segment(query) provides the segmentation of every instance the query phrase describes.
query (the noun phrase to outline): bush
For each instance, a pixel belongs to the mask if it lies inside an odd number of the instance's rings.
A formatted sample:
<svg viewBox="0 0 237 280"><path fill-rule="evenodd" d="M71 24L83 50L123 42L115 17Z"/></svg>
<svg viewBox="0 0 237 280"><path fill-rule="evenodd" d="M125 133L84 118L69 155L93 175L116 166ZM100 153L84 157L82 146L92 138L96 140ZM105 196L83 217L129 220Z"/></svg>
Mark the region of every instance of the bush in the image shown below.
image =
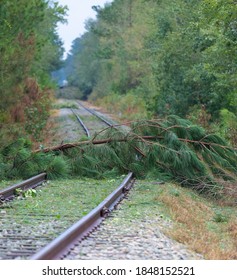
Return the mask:
<svg viewBox="0 0 237 280"><path fill-rule="evenodd" d="M221 127L220 131L221 135L227 139L234 147L237 147L237 116L233 113L229 111L226 109L222 109L220 113L221 124L220 127Z"/></svg>
<svg viewBox="0 0 237 280"><path fill-rule="evenodd" d="M145 102L141 97L137 96L136 97L131 93L127 93L129 94L123 96L114 94L109 95L101 99L97 100L97 104L102 106L109 112L115 114L117 114L121 119L128 120L145 119L147 116L147 111Z"/></svg>

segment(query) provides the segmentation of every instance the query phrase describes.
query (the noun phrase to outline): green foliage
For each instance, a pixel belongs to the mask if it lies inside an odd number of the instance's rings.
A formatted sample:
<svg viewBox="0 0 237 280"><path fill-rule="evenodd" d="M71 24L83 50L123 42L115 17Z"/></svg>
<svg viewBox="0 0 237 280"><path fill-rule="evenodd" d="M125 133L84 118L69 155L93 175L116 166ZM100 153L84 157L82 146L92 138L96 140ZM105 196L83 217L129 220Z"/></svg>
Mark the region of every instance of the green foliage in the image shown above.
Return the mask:
<svg viewBox="0 0 237 280"><path fill-rule="evenodd" d="M64 150L62 147L50 152L43 150L35 153L31 151L31 147L30 142L24 139L20 139L1 150L0 164L7 170L1 173L2 179L6 178L23 177L31 176L43 171L47 172L49 178L58 178L72 176L83 176L95 178L109 177L113 175L124 174L131 171L138 177L143 178L148 177L163 181L170 180L174 180L182 185L191 187L201 192L217 195L223 186L218 181L231 181L236 182L237 176L237 152L229 146L224 139L215 134L207 134L203 128L193 125L190 121L182 119L173 115L164 120L149 120L139 121L132 123L130 131L124 131L117 128L109 128L98 133L92 140L82 141L77 144L73 144L71 149Z"/></svg>
<svg viewBox="0 0 237 280"><path fill-rule="evenodd" d="M147 110L145 100L141 97L131 93L121 96L115 94L111 94L100 99L97 103L105 108L109 112L116 114L120 117L120 119L130 120L143 119L147 118ZM93 96L89 97L93 99Z"/></svg>
<svg viewBox="0 0 237 280"><path fill-rule="evenodd" d="M0 111L0 126L6 129L14 123L21 123L21 130L24 125L22 123L27 122L25 127L26 131L34 137L38 138L40 129L45 125L46 111L44 107L47 102L40 97L37 90L32 92L28 87L29 80L33 80L37 83L39 88L46 93L44 99L49 98L49 87L53 87L50 81L50 72L61 65L63 52L62 43L59 38L56 30L58 22L64 22L65 8L51 1L39 0L0 0L0 55L1 59L0 68L0 94L1 98ZM41 118L37 125L41 127L36 128L36 124L33 118Z"/></svg>
<svg viewBox="0 0 237 280"><path fill-rule="evenodd" d="M213 221L217 223L224 223L228 222L228 217L227 217L220 212L216 212L213 218Z"/></svg>
<svg viewBox="0 0 237 280"><path fill-rule="evenodd" d="M26 101L21 104L21 106L25 107L24 112L24 124L25 132L34 140L39 142L43 140L42 132L46 125L49 116L49 112L51 107L50 102L51 104L51 92L48 90L42 91L39 87L35 80L27 79L25 87L25 91L27 95Z"/></svg>
<svg viewBox="0 0 237 280"><path fill-rule="evenodd" d="M1 177L0 178L1 180L6 179L21 178L26 179L30 177L38 174L42 172L47 172L49 178L67 177L69 171L69 166L66 160L63 156L57 156L53 154L37 153L32 153L32 147L31 143L28 139L20 138L20 139L8 145L1 150L0 157L1 172L0 173Z"/></svg>
<svg viewBox="0 0 237 280"><path fill-rule="evenodd" d="M93 91L93 95L95 99L103 97L113 92L124 95L126 93L130 92L134 93L138 91L142 92L144 89L138 88L141 83L140 81L147 69L145 60L141 62L142 54L143 40L142 36L146 36L149 27L146 18L146 12L151 11L152 7L151 3L140 1L130 1L114 1L110 4L106 4L104 8L95 8L97 15L97 20L89 20L86 25L87 31L82 37L75 40L71 52L66 62L67 73L69 77L69 81L74 85L79 87L86 97ZM140 19L135 15L140 12Z"/></svg>
<svg viewBox="0 0 237 280"><path fill-rule="evenodd" d="M16 189L15 191L15 195L25 198L29 198L29 197L33 198L37 196L36 190L34 189L23 190L21 189Z"/></svg>
<svg viewBox="0 0 237 280"><path fill-rule="evenodd" d="M89 96L93 100L101 99L105 100L113 106L114 95L121 100L126 96L133 96L134 101L139 97L145 102L150 114L163 117L172 114L182 117L191 116L196 113L197 121L207 129L210 121L219 120L220 111L224 108L236 116L237 112L236 75L236 42L237 30L236 23L237 5L231 0L206 1L194 0L190 1L176 0L145 1L141 0L134 1L128 0L115 0L103 7L93 7L97 14L97 19L87 21L87 32L82 36L74 41L70 55L66 62L67 73L72 84L79 87L85 98Z"/></svg>
<svg viewBox="0 0 237 280"><path fill-rule="evenodd" d="M226 109L222 109L220 112L220 134L224 137L229 140L231 144L235 147L237 147L237 116L233 113L229 111Z"/></svg>
<svg viewBox="0 0 237 280"><path fill-rule="evenodd" d="M48 162L45 170L49 179L66 178L68 175L70 171L70 168L68 163L66 159L65 158L60 156L56 157L51 156L50 161Z"/></svg>

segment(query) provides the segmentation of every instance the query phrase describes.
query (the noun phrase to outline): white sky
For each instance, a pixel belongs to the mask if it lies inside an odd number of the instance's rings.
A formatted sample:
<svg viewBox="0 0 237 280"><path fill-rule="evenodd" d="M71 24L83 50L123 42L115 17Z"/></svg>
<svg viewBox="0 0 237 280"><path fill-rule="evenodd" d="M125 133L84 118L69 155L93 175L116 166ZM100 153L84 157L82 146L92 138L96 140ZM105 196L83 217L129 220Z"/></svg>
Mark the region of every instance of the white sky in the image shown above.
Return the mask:
<svg viewBox="0 0 237 280"><path fill-rule="evenodd" d="M114 0L56 0L59 4L63 6L67 5L69 9L68 12L67 21L68 19L68 24L63 24L65 25L59 24L58 27L58 33L60 37L63 41L64 43L64 47L67 53L69 52L73 40L79 37L85 32L84 25L85 21L89 18L95 18L96 14L91 8L94 5L99 5L103 7L105 3L109 3L113 1Z"/></svg>

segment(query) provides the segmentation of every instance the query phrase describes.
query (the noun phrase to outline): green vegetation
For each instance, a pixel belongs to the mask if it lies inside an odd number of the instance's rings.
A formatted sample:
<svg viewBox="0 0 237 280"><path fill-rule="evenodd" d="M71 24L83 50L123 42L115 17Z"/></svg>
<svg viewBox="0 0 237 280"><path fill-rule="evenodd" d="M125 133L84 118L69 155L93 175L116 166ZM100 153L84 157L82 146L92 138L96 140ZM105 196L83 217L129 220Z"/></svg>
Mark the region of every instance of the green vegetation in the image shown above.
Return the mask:
<svg viewBox="0 0 237 280"><path fill-rule="evenodd" d="M174 0L148 0L115 0L103 8L99 6L92 7L97 13L97 20L87 20L87 32L79 38L75 39L71 52L66 61L66 70L70 84L79 88L85 98L106 103L107 108L112 110L127 119L149 116L163 117L172 114L182 117L187 117L211 130L219 131L222 126L222 136L227 137L232 144L236 145L236 123L237 105L236 55L237 33L237 26L236 22L237 6L233 0ZM231 120L226 114L232 115ZM118 107L114 106L115 99Z"/></svg>
<svg viewBox="0 0 237 280"><path fill-rule="evenodd" d="M56 90L56 96L57 98L74 99L82 99L83 97L83 95L78 88L79 87L75 87L69 86L71 87L65 87L61 89Z"/></svg>
<svg viewBox="0 0 237 280"><path fill-rule="evenodd" d="M56 180L40 191L18 192L19 198L5 208L8 215L22 214L28 224L27 216L32 213L53 214L58 221L65 215L74 216L75 209L83 216L98 203L117 185L117 181L108 180L98 181L93 179L114 178L131 170L138 178L147 180L139 182L136 193L126 207L128 217L143 218L142 211L149 217L160 215L174 222L172 230L167 232L171 237L186 244L209 259L236 259L237 243L236 211L237 151L237 62L236 49L237 45L236 0L115 0L103 8L94 5L98 17L94 20L89 19L86 24L87 32L75 40L64 65L70 87L57 92L58 97L89 99L105 107L123 120L128 120L129 129L125 132L114 128L104 129L91 139L46 149L41 145L39 150L35 150L44 139L43 131L47 124L52 102L54 85L50 78L50 72L61 68L64 64L62 43L56 31L57 22L65 22L66 8L52 1L40 0L0 0L0 11L0 181L3 187L7 185L7 180L25 179L46 170L49 179ZM169 183L161 185L156 182L177 182L180 186ZM73 102L61 105L73 109ZM85 187L90 191L90 196L85 195ZM66 212L65 205L71 206Z"/></svg>
<svg viewBox="0 0 237 280"><path fill-rule="evenodd" d="M65 108L76 109L79 107L74 103L76 102L65 101L67 102L62 102L58 103L53 106L53 109L58 109Z"/></svg>
<svg viewBox="0 0 237 280"><path fill-rule="evenodd" d="M237 259L236 253L237 243L236 235L237 233L237 221L236 217L237 211L235 205L230 206L224 202L211 201L198 195L195 191L185 189L177 185L168 183L160 185L158 180L138 180L134 190L132 190L128 202L122 205L123 213L123 222L134 220L138 223L142 223L145 216L149 220L153 220L153 226L162 229L165 234L178 241L186 245L194 251L204 256L205 259ZM116 220L112 222L116 223Z"/></svg>
<svg viewBox="0 0 237 280"><path fill-rule="evenodd" d="M48 182L46 186L36 190L28 190L24 192L20 192L18 198L7 204L3 204L0 208L4 207L6 214L16 218L15 220L24 218L25 223L28 223L28 215L32 226L32 215L37 216L45 215L53 217L57 220L62 220L63 223L67 223L67 226L71 225L72 221L74 222L88 213L109 195L123 180L123 176L112 179L102 180L85 179L57 180ZM39 222L36 218L35 223Z"/></svg>
<svg viewBox="0 0 237 280"><path fill-rule="evenodd" d="M37 193L35 189L22 190L20 187L18 190L18 187L15 191L15 195L19 197L27 198L30 197L36 197L37 195Z"/></svg>
<svg viewBox="0 0 237 280"><path fill-rule="evenodd" d="M56 146L51 149L45 148L32 152L30 142L23 139L17 141L5 147L1 152L1 179L20 177L28 177L43 171L47 172L49 178L66 178L70 176L82 176L94 178L100 178L111 177L131 171L139 178L155 177L165 181L174 180L182 185L193 188L200 192L217 197L225 193L229 183L236 184L237 172L237 152L229 146L226 141L217 135L208 133L202 128L176 116L171 116L164 120L157 120L143 121L130 123L130 132L125 132L113 127L102 130L90 140Z"/></svg>
<svg viewBox="0 0 237 280"><path fill-rule="evenodd" d="M50 151L32 152L34 145L44 140L42 132L49 115L51 90L47 73L62 66L62 44L56 32L57 22L63 22L66 8L43 0L31 1L21 0L17 2L4 0L0 3L1 22L0 53L3 62L0 67L0 88L2 101L0 109L1 130L0 135L0 179L25 178L46 170L50 178L77 176L86 176L100 178L132 171L139 177L158 175L163 180L175 180L182 184L213 195L221 193L230 182L236 182L236 152L229 144L236 145L236 85L236 37L237 31L235 17L237 6L232 0L193 0L189 1L179 0L172 1L158 0L115 0L103 8L94 5L98 17L94 20L88 20L86 26L87 32L79 38L75 39L71 52L65 63L65 70L73 90L67 89L68 94L102 102L126 119L136 120L130 123L131 129L129 133L113 129L103 130L90 141L76 143L73 149ZM136 121L149 118L156 120Z"/></svg>
<svg viewBox="0 0 237 280"><path fill-rule="evenodd" d="M64 19L66 9L51 1L41 0L1 0L0 5L0 56L1 60L0 69L0 94L1 98L0 111L0 145L4 145L4 142L16 139L21 135L27 135L37 142L42 141L42 131L46 124L49 112L52 95L53 84L50 77L50 71L57 69L62 65L62 58L63 52L62 43L56 31L57 23L66 21Z"/></svg>

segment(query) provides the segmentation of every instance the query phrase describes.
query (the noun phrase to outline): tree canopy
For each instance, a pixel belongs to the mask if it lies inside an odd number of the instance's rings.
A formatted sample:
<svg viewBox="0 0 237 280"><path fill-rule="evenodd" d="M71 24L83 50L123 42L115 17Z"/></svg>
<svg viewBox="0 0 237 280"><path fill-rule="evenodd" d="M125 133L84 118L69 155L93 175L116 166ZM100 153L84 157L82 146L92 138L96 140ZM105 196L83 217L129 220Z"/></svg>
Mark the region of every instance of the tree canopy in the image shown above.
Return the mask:
<svg viewBox="0 0 237 280"><path fill-rule="evenodd" d="M79 87L86 97L96 99L116 95L122 98L126 95L131 94L136 98L141 98L146 101L147 110L154 115L164 116L174 114L184 117L200 112L204 108L212 121L219 119L221 110L225 109L236 115L237 111L237 71L237 59L236 55L237 39L237 26L236 22L237 8L235 1L229 0L177 0L173 1L167 0L151 0L147 1L141 0L115 0L103 8L99 6L93 7L97 14L96 20L87 20L87 32L82 36L74 41L70 54L67 60L67 73L71 84Z"/></svg>
<svg viewBox="0 0 237 280"><path fill-rule="evenodd" d="M28 128L29 135L34 133L30 130L27 121L32 125L32 119L29 112L39 113L34 116L37 117L44 116L44 112L49 95L49 88L51 87L50 72L55 69L58 69L62 62L63 49L61 40L56 31L57 23L65 21L64 17L66 12L66 8L61 6L55 1L37 0L0 0L0 7L0 95L1 99L0 108L0 128L11 122L24 122Z"/></svg>

